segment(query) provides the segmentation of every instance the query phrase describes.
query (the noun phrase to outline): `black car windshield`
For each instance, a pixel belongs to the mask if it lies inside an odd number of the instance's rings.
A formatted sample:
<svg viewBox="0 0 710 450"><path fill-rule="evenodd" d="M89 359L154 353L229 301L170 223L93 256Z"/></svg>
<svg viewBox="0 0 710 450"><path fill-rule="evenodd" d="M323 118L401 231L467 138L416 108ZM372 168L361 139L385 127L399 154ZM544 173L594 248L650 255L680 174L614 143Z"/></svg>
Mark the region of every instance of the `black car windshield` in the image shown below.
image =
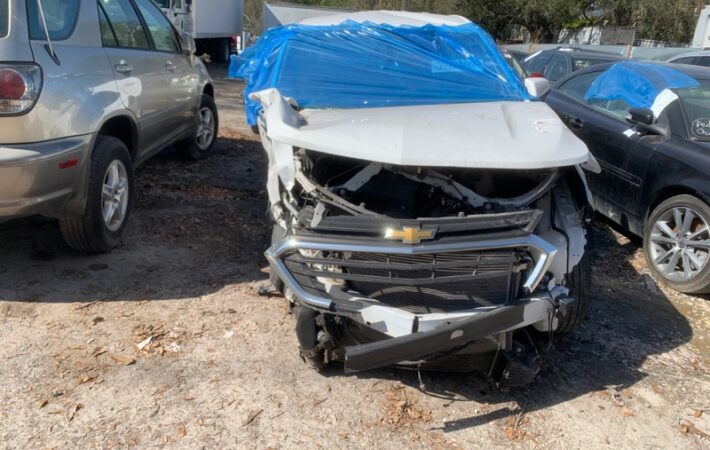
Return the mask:
<svg viewBox="0 0 710 450"><path fill-rule="evenodd" d="M0 0L0 38L6 37L8 33L9 25L9 0Z"/></svg>
<svg viewBox="0 0 710 450"><path fill-rule="evenodd" d="M692 137L704 140L710 140L710 80L703 80L699 86L683 89L679 89L677 93L680 99Z"/></svg>

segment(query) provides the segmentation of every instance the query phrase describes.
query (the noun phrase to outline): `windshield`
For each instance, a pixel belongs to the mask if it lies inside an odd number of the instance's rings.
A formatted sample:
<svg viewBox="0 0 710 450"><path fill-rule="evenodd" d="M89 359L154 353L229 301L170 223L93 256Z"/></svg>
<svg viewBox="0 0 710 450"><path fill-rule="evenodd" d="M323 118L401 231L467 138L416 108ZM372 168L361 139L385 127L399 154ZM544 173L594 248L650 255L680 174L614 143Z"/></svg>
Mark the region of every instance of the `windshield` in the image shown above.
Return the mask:
<svg viewBox="0 0 710 450"><path fill-rule="evenodd" d="M0 0L0 38L6 37L8 33L9 25L9 0Z"/></svg>
<svg viewBox="0 0 710 450"><path fill-rule="evenodd" d="M699 86L676 90L680 99L692 137L704 140L710 140L710 80L703 80Z"/></svg>
<svg viewBox="0 0 710 450"><path fill-rule="evenodd" d="M520 78L507 63L491 37L479 27L471 23L458 26L438 26L428 25L420 27L380 25L369 22L361 23L347 21L333 26L290 25L271 29L233 62L229 73L246 81L245 99L251 93L270 88L277 88L283 96L291 97L303 108L353 108L495 101L522 101L530 99ZM254 124L260 107L256 100L247 100L248 123Z"/></svg>

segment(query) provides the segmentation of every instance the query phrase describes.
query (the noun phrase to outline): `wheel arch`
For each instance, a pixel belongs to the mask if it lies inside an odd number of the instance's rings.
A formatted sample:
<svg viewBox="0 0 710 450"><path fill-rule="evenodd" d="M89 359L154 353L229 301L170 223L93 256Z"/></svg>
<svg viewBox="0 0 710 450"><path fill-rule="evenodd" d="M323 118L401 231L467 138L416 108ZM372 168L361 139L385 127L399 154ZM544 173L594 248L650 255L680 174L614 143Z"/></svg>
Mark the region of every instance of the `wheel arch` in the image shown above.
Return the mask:
<svg viewBox="0 0 710 450"><path fill-rule="evenodd" d="M120 115L109 118L105 121L100 128L97 135L109 136L120 140L127 146L132 161L135 162L137 158L138 150L139 134L137 125L133 119L127 115Z"/></svg>
<svg viewBox="0 0 710 450"><path fill-rule="evenodd" d="M662 187L651 196L651 200L648 204L645 209L643 218L644 222L649 218L655 208L660 204L670 198L680 195L690 195L697 198L703 202L708 203L708 197L702 193L699 189L690 185L682 184L675 184Z"/></svg>
<svg viewBox="0 0 710 450"><path fill-rule="evenodd" d="M212 84L210 83L208 83L204 86L202 94L209 95L209 96L214 99L214 88Z"/></svg>

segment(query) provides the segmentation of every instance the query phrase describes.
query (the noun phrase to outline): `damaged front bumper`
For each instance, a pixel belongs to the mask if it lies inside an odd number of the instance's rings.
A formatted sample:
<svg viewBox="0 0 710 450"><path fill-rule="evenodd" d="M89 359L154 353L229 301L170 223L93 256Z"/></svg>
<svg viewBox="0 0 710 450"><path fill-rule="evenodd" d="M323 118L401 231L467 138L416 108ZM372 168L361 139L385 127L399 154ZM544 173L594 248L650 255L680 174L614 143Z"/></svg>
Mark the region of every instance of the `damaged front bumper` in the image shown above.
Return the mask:
<svg viewBox="0 0 710 450"><path fill-rule="evenodd" d="M479 340L513 331L531 325L542 331L554 329L557 310L569 306L573 301L564 287L547 282L546 275L558 250L554 245L533 233L519 236L477 240L452 238L416 245L397 245L374 239L290 235L273 245L266 253L267 258L296 301L306 307L337 316L345 317L380 333L383 338L370 342L345 345L343 357L346 371L362 371L395 364L412 365L446 353L453 352ZM391 302L388 298L407 299L407 292L419 299L434 295L453 298L451 288L475 292L492 292L490 297L452 301L452 308L444 310L411 307L410 303ZM399 289L397 297L386 296L393 289ZM375 298L366 294L376 292Z"/></svg>

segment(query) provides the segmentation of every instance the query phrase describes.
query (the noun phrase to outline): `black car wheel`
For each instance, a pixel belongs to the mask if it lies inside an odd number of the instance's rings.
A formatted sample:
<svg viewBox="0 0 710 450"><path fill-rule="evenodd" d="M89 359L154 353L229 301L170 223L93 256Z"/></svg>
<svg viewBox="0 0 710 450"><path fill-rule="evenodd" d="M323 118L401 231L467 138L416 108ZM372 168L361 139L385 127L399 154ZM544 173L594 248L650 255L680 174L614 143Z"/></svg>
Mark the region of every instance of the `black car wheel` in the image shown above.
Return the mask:
<svg viewBox="0 0 710 450"><path fill-rule="evenodd" d="M214 145L216 140L219 127L218 112L213 99L209 95L203 94L193 137L176 143L175 148L180 155L188 159L194 160L198 160L206 158Z"/></svg>
<svg viewBox="0 0 710 450"><path fill-rule="evenodd" d="M678 195L663 202L654 209L645 224L644 237L644 250L648 266L656 277L675 290L691 294L706 293L710 292L710 265L707 261L710 257L710 207L702 201L692 195Z"/></svg>
<svg viewBox="0 0 710 450"><path fill-rule="evenodd" d="M83 215L60 219L60 227L64 239L69 246L80 251L93 252L106 252L118 245L126 227L133 203L133 171L128 150L121 140L106 136L98 136L92 155L85 211Z"/></svg>
<svg viewBox="0 0 710 450"><path fill-rule="evenodd" d="M584 255L580 261L567 276L566 284L570 291L570 295L576 300L561 319L555 333L560 334L568 333L575 329L585 319L587 310L592 296L591 290L592 268L592 263L594 256L594 249L592 232L591 228L587 228L586 236L587 242Z"/></svg>

